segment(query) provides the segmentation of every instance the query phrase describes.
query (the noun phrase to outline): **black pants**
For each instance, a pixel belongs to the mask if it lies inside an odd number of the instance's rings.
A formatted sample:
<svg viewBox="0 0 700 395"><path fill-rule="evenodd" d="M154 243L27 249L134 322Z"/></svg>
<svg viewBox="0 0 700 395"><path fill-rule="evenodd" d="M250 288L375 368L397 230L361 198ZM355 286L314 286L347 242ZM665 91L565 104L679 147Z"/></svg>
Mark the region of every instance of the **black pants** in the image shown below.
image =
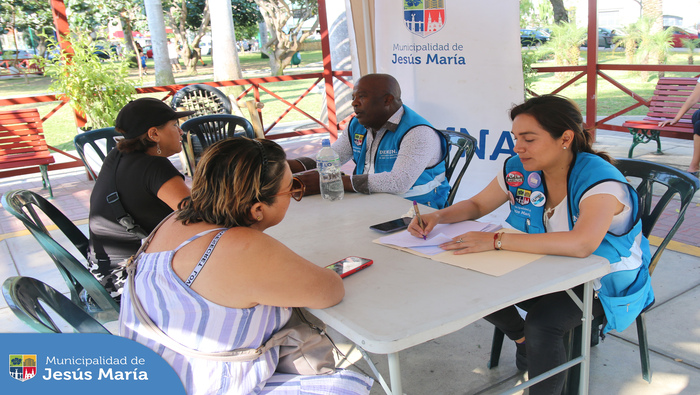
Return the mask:
<svg viewBox="0 0 700 395"><path fill-rule="evenodd" d="M514 305L496 312L484 318L503 331L510 339L515 340L525 337L527 354L529 377L534 377L566 362L566 356L563 338L565 333L581 324L581 320L583 315L581 309L574 303L566 292L559 292L521 302L517 306L528 312L526 319L522 319ZM555 376L533 386L529 390L529 395L546 394L560 395L567 375L565 371ZM597 317L605 313L599 300L594 298L592 308L593 316ZM583 285L574 288L574 292L582 299Z"/></svg>

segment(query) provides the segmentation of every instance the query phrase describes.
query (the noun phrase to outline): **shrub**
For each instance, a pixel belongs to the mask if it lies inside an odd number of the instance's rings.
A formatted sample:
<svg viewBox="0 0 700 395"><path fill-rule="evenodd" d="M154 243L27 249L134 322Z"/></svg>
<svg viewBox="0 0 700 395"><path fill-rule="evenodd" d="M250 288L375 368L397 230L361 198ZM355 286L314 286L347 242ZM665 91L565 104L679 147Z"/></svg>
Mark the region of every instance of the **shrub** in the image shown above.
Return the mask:
<svg viewBox="0 0 700 395"><path fill-rule="evenodd" d="M128 77L128 65L126 61L115 60L103 61L95 54L98 50L89 35L84 32L73 33L70 40L73 51L72 55L61 49L59 55L50 60L38 58L38 62L44 67L46 75L52 78L51 90L59 93L59 97L67 97L72 108L86 116L88 129L112 126L120 109L132 99L136 92L135 87ZM60 48L60 43L48 37L50 48Z"/></svg>

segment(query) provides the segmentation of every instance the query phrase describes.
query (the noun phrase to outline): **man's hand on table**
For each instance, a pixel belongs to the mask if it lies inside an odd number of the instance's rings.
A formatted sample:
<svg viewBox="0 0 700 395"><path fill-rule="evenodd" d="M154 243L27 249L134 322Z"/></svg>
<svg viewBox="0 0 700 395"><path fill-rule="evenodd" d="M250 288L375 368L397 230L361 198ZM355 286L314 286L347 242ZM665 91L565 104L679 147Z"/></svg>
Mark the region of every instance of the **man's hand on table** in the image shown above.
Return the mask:
<svg viewBox="0 0 700 395"><path fill-rule="evenodd" d="M311 169L306 171L294 174L294 177L297 177L305 186L305 191L304 196L314 195L320 193L320 184L319 173L315 169Z"/></svg>

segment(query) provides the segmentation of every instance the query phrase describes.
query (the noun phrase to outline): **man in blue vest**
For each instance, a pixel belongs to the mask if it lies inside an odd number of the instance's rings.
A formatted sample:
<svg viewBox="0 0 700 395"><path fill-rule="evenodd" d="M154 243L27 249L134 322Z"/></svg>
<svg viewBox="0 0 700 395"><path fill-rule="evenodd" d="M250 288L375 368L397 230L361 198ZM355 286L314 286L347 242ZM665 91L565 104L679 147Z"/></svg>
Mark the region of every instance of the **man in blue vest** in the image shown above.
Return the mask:
<svg viewBox="0 0 700 395"><path fill-rule="evenodd" d="M356 165L352 175L343 175L344 191L369 194L374 193L392 193L435 208L444 207L450 187L445 175L445 158L448 151L446 139L429 122L402 103L400 86L395 78L387 74L368 74L359 79L353 90L353 105L355 116L346 129L332 146L343 164L352 159ZM306 186L307 194L319 192L319 178L315 172L296 174ZM288 161L292 172L296 173L315 168L315 159L301 157Z"/></svg>

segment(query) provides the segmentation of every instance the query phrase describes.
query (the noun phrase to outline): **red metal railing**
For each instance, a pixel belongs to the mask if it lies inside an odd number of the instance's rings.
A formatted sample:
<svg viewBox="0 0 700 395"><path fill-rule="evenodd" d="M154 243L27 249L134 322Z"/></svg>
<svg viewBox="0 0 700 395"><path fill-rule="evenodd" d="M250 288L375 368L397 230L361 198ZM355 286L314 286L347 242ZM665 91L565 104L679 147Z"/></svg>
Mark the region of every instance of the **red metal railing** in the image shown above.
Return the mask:
<svg viewBox="0 0 700 395"><path fill-rule="evenodd" d="M559 66L533 67L532 69L538 73L561 72L579 72L550 93L555 94L560 92L564 89L583 77L588 75L591 69L595 72L596 77L599 77L610 83L624 93L634 99L636 103L620 110L600 120L596 120L596 106L588 107L589 100L587 102L586 113L587 127L593 131L598 128L624 132L628 132L628 129L608 123L613 119L630 111L642 106L649 107L651 99L645 99L604 72L607 71L654 71L685 72L694 73L696 77L700 76L700 65L641 65L619 64L596 64L594 68L589 67L589 65L573 66ZM595 82L596 88L593 90L597 92L598 78L596 78ZM530 91L533 95L538 93Z"/></svg>
<svg viewBox="0 0 700 395"><path fill-rule="evenodd" d="M43 74L43 69L34 62L32 58L24 58L16 59L13 58L9 59L0 59L0 76L20 76L24 74Z"/></svg>
<svg viewBox="0 0 700 395"><path fill-rule="evenodd" d="M251 96L256 103L261 102L262 98L261 91L286 104L287 108L279 115L275 121L267 125L264 131L267 138L276 139L318 133L329 133L337 138L337 131L348 119L343 120L341 124L331 123L330 116L328 123L324 123L299 107L299 104L325 76L326 72L244 79L225 81L207 82L200 82L214 87L239 86L244 88L243 92L235 99L239 101ZM35 95L23 97L0 98L0 107L21 104L26 104L50 102L58 102L54 108L42 117L42 123L46 121L70 101L65 98L61 99L56 95ZM315 128L299 130L267 136L269 132L293 110L303 115L320 126ZM264 85L280 82L310 80L311 84L299 97L290 102L272 89ZM165 86L137 88L137 94L144 94L162 92L166 94L160 100L168 100L180 89L188 84L178 84ZM82 161L76 156L49 145L51 151L69 158L69 161L50 165L48 169L53 170L82 166ZM353 87L344 77L353 76L351 71L330 71L331 78L336 78L349 86ZM264 108L258 108L257 112L262 124ZM35 168L28 168L24 174L35 172Z"/></svg>
<svg viewBox="0 0 700 395"><path fill-rule="evenodd" d="M353 76L351 71L336 71L332 70L325 0L318 0L318 11L321 33L321 39L323 58L323 69L321 73L233 80L229 81L204 82L212 86L243 86L250 85L235 100L241 100L252 91L254 100L256 104L261 102L260 90L289 106L264 132L266 134L294 109L320 126L316 128L277 134L270 137L275 139L321 132L329 132L332 139L337 138L339 126L345 124L349 119L345 119L338 124L336 117L335 96L333 85L335 77L347 85L352 86L342 77ZM325 124L299 107L299 104L321 80L324 80L328 123ZM264 84L284 81L301 80L310 79L314 81L303 94L292 102L288 101ZM54 95L36 95L34 96L0 99L0 107L21 104L59 101L56 107L42 118L42 123L48 119L67 103L69 99L60 99ZM65 5L62 0L51 0L54 23L60 35L65 36L70 32L65 12ZM137 94L160 92L167 92L161 100L166 100L185 85L178 84L166 86L138 88ZM70 162L50 165L50 170L82 166L82 161L74 156L49 145L49 149L69 158ZM256 106L259 118L262 124L263 110L260 106ZM65 40L61 45L64 50L73 51ZM37 169L28 168L26 173L33 172ZM76 119L80 120L77 114Z"/></svg>

